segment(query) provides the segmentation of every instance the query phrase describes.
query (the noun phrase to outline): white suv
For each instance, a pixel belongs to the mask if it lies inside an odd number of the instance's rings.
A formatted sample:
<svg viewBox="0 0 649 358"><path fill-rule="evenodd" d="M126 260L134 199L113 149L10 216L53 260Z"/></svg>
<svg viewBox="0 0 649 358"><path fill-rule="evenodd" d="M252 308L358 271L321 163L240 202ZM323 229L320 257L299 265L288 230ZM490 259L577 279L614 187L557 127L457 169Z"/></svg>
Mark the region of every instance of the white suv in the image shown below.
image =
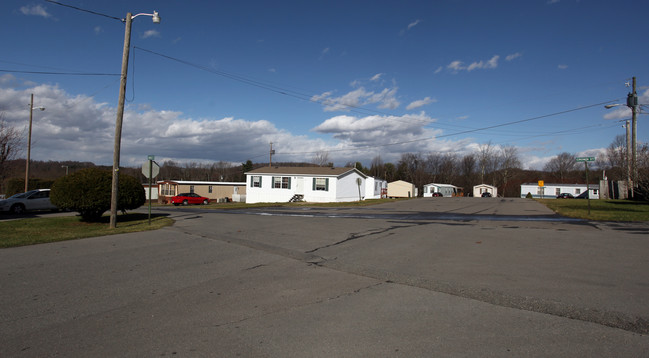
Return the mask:
<svg viewBox="0 0 649 358"><path fill-rule="evenodd" d="M50 189L37 189L23 193L17 194L5 200L0 200L0 211L8 211L17 214L19 214L29 210L55 210L58 208L50 203Z"/></svg>

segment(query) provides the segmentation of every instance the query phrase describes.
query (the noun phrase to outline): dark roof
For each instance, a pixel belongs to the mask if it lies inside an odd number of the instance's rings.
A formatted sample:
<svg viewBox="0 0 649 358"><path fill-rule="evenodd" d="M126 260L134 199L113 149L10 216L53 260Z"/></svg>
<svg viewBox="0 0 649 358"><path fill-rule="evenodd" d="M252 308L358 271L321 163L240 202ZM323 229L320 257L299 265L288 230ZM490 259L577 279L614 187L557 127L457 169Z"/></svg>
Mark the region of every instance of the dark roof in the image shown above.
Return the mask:
<svg viewBox="0 0 649 358"><path fill-rule="evenodd" d="M300 175L316 175L337 176L354 171L358 172L361 176L365 177L364 174L354 168L337 167L339 168L331 167L262 167L247 172L244 174L277 174Z"/></svg>

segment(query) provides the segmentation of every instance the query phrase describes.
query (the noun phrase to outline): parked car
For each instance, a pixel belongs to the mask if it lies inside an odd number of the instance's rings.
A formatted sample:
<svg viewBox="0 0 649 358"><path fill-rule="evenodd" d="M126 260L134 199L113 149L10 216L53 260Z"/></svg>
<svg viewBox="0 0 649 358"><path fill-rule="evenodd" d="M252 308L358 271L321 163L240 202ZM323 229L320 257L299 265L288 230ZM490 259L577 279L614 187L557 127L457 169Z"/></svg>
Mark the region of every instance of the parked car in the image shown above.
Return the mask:
<svg viewBox="0 0 649 358"><path fill-rule="evenodd" d="M572 194L568 193L562 193L557 196L557 199L572 199L575 197Z"/></svg>
<svg viewBox="0 0 649 358"><path fill-rule="evenodd" d="M434 192L433 194L432 192L432 197L443 197L443 194L439 192Z"/></svg>
<svg viewBox="0 0 649 358"><path fill-rule="evenodd" d="M207 205L210 201L210 199L206 197L203 197L195 193L183 193L178 195L171 198L171 203L176 206L181 205L198 204L202 204Z"/></svg>
<svg viewBox="0 0 649 358"><path fill-rule="evenodd" d="M28 211L37 210L57 210L57 207L50 202L50 189L37 189L22 193L16 194L5 200L0 200L0 211L18 214Z"/></svg>
<svg viewBox="0 0 649 358"><path fill-rule="evenodd" d="M486 192L482 193L481 197L492 197L492 194L489 192Z"/></svg>

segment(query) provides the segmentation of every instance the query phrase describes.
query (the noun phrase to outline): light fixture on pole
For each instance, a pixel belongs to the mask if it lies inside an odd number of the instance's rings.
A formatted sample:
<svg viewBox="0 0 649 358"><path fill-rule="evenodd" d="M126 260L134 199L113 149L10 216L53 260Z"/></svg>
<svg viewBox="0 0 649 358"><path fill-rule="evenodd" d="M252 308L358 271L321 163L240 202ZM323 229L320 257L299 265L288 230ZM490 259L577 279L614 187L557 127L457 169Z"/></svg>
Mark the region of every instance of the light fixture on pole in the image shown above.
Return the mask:
<svg viewBox="0 0 649 358"><path fill-rule="evenodd" d="M125 95L127 81L128 63L130 43L132 19L138 16L151 16L153 23L160 23L160 17L157 11L154 11L153 14L141 13L134 15L127 13L126 18L122 20L125 24L125 33L123 53L119 96L115 132L114 150L112 175L111 196L110 223L110 228L116 228L117 214L118 199L120 148L121 146L121 135L123 118Z"/></svg>
<svg viewBox="0 0 649 358"><path fill-rule="evenodd" d="M44 111L45 107L40 106L35 108L33 104L34 95L31 93L30 111L28 131L28 143L25 174L24 192L27 192L28 190L29 171L30 165L31 143L32 128L33 112L34 108Z"/></svg>

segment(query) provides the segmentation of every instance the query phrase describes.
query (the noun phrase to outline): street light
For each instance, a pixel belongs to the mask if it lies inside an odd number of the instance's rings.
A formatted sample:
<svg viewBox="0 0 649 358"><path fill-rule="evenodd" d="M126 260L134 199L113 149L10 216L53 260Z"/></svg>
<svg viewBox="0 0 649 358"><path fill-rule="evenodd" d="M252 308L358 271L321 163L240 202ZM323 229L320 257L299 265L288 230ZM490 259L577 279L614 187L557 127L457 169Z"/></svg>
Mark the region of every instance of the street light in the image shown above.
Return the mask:
<svg viewBox="0 0 649 358"><path fill-rule="evenodd" d="M126 14L126 18L122 20L125 24L125 34L122 63L120 87L116 122L113 163L111 194L110 228L116 228L118 197L119 166L120 156L121 136L126 88L127 80L128 62L130 46L131 29L132 19L138 16L151 16L153 23L160 23L161 19L157 11L154 11L153 14L141 13L133 15L130 12Z"/></svg>
<svg viewBox="0 0 649 358"><path fill-rule="evenodd" d="M28 143L26 163L25 178L24 188L24 192L28 192L28 183L30 163L31 143L32 126L33 112L34 108L44 111L46 107L39 106L41 107L34 107L33 103L34 95L31 93L30 111L28 135Z"/></svg>

